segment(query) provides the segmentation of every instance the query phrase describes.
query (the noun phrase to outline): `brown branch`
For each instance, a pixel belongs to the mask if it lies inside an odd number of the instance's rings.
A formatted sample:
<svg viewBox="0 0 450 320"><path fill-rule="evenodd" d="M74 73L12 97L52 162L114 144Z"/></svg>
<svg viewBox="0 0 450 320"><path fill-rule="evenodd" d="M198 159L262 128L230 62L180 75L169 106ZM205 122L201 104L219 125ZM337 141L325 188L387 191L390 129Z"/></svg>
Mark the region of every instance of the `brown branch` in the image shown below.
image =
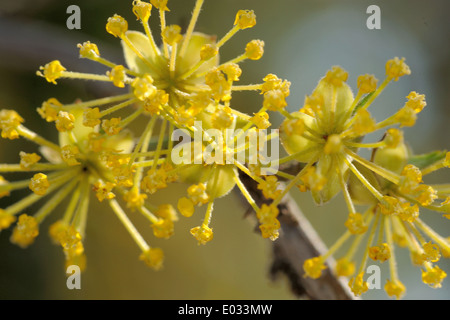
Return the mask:
<svg viewBox="0 0 450 320"><path fill-rule="evenodd" d="M280 235L278 239L273 242L273 260L269 275L274 279L281 274L285 274L289 281L292 291L297 297L318 300L346 300L355 299L355 296L350 291L346 282L341 278L336 277L331 270L334 262L330 259L327 260L327 269L322 271L322 276L318 279L312 279L304 276L303 266L304 260L326 253L326 247L320 238L301 211L295 201L288 194L278 206L279 212L278 218L281 225ZM257 188L256 182L243 173L240 178L258 205L269 202Z"/></svg>

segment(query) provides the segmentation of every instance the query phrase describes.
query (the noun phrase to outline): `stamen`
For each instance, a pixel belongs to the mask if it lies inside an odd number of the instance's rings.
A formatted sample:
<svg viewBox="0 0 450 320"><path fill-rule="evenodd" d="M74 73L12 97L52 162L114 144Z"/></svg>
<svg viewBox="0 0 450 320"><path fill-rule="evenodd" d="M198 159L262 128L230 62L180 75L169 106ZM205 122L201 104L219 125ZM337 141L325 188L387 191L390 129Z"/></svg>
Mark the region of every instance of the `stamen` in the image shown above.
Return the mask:
<svg viewBox="0 0 450 320"><path fill-rule="evenodd" d="M317 156L314 156L310 162L308 162L306 166L296 175L294 179L291 180L289 184L285 187L278 197L272 202L272 205L276 206L277 205L281 202L284 197L289 191L289 190L297 184L305 172L307 172L309 167L311 167L317 160Z"/></svg>
<svg viewBox="0 0 450 320"><path fill-rule="evenodd" d="M358 155L347 148L344 148L344 150L349 156L375 173L381 176L395 184L399 184L401 177L396 174L379 166L374 163L367 160Z"/></svg>
<svg viewBox="0 0 450 320"><path fill-rule="evenodd" d="M185 35L184 38L179 54L181 58L184 57L185 54L193 32L199 15L203 4L204 0L197 0L194 8L190 22Z"/></svg>
<svg viewBox="0 0 450 320"><path fill-rule="evenodd" d="M141 250L144 252L149 251L150 247L129 219L128 217L117 201L114 199L110 199L109 203L116 215L127 230L130 234Z"/></svg>
<svg viewBox="0 0 450 320"><path fill-rule="evenodd" d="M371 193L380 201L382 200L383 196L376 188L372 186L368 180L360 173L352 163L348 161L346 157L344 157L344 160L349 167L350 169L355 175Z"/></svg>
<svg viewBox="0 0 450 320"><path fill-rule="evenodd" d="M138 99L137 98L133 98L129 100L128 100L117 105L111 107L100 112L100 117L103 117L107 115L115 112L125 107L138 101Z"/></svg>

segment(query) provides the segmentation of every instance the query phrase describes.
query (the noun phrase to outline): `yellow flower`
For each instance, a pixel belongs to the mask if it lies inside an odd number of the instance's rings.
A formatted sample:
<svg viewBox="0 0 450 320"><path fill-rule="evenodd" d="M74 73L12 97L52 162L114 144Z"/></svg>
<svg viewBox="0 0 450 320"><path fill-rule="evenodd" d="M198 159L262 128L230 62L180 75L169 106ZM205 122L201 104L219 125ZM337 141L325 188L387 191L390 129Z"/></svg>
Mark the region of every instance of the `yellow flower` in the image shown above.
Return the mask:
<svg viewBox="0 0 450 320"><path fill-rule="evenodd" d="M364 293L370 288L368 288L368 284L367 282L363 280L364 273L359 273L357 276L350 279L348 284L352 292L357 296L359 296Z"/></svg>
<svg viewBox="0 0 450 320"><path fill-rule="evenodd" d="M305 270L305 275L313 279L315 279L319 278L322 274L322 270L326 269L326 268L323 263L323 259L320 257L316 257L305 260L303 267L304 272Z"/></svg>

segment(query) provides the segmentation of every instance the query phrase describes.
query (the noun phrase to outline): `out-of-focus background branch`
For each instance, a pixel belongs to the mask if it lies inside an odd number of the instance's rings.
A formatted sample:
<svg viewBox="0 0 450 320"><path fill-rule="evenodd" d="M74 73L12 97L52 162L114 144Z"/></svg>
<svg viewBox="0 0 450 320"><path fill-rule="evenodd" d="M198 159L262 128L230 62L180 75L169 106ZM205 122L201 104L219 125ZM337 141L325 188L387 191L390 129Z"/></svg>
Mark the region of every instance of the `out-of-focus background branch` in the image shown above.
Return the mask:
<svg viewBox="0 0 450 320"><path fill-rule="evenodd" d="M176 235L167 241L154 240L147 222L136 215L132 216L152 245L161 246L166 252L165 269L157 274L149 270L137 259L138 251L118 221L107 209L100 206L89 215L86 243L88 270L82 277L82 291L70 291L65 287L64 258L60 248L51 245L45 230L55 219L46 221L35 244L24 251L9 243L10 230L0 232L0 299L18 298L41 299L51 298L224 299L291 299L300 296L312 298L349 298L340 282L326 276L322 281L333 288L319 294L301 275L300 261L306 253L297 246L303 243L308 249L316 248L319 252L331 244L344 229L346 210L343 200L339 195L328 205L318 208L312 202L310 195L294 193L282 211L283 237L273 243L262 238L252 230L254 223L242 218L245 211L237 193L216 202L212 224L216 239L204 247L198 247L187 231L200 222L202 211L189 219L181 219L176 225ZM241 31L221 49L222 59L227 60L242 53L247 42L255 38L265 40L265 54L262 60L243 62L241 83L257 83L269 72L292 81L288 110L293 111L301 107L305 95L310 94L320 77L333 65L340 65L350 73L349 84L355 89L358 74L373 73L379 79L383 78L385 61L395 56L405 57L412 70L412 75L390 85L371 108L376 119L382 119L403 105L406 96L412 89L426 94L428 104L414 128L405 130L405 137L417 154L437 149L449 149L450 117L450 74L448 13L450 4L447 0L423 1L419 0L377 1L381 9L382 30L368 30L365 26L367 17L366 8L373 3L365 0L326 1L268 0L236 0L220 1L206 0L196 30L220 36L230 30L237 9L255 9L258 22L255 28ZM66 7L75 3L66 0L0 1L0 108L15 108L26 118L26 125L55 141L55 129L44 124L34 111L45 100L53 96L67 104L78 98L85 100L111 94L112 87L102 83L59 80L57 87L34 75L39 66L58 58L69 70L105 73L104 67L78 57L77 44L89 40L97 44L103 57L119 63L123 62L119 41L105 31L106 20L116 12L128 19L131 29L142 30L131 11L131 1L87 0L76 1L82 12L81 30L67 30L66 25ZM420 282L420 269L410 266L407 253L398 249L401 280L408 285L406 298L450 298L450 282L446 279L442 289L432 290ZM186 26L195 0L169 0L168 22ZM0 163L16 163L21 150L31 144L0 140ZM235 94L232 101L235 107L251 113L259 109L262 102L261 95L253 94ZM171 195L185 193L185 186L179 186L150 199L156 203L177 201ZM323 241L306 234L311 244L299 240L308 224L296 213L299 207ZM432 219L426 221L444 235L448 235L448 226ZM371 290L365 297L383 299L387 296L381 290ZM448 172L431 178L433 183L448 181L450 177ZM0 199L0 207L22 194L18 193L10 200ZM153 19L151 27L158 31L158 19ZM278 127L280 119L275 116L271 120ZM276 281L270 281L268 275L277 275ZM449 264L444 262L442 269L449 270ZM389 272L383 269L383 280Z"/></svg>

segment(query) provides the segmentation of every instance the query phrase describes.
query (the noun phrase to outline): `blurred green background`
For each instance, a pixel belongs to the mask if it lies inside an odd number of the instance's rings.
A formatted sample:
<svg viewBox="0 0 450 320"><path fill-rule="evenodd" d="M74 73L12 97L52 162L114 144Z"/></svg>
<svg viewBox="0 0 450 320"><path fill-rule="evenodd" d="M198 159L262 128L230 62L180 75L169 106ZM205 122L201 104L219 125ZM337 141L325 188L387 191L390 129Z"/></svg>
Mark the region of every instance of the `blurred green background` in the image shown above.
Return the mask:
<svg viewBox="0 0 450 320"><path fill-rule="evenodd" d="M385 61L396 56L405 58L412 71L411 75L389 85L371 108L376 120L382 120L402 106L411 89L425 94L428 105L419 116L416 126L405 130L405 137L417 154L437 149L449 149L450 91L449 29L448 14L450 3L446 0L421 1L417 0L375 1L381 10L381 30L366 29L367 8L373 1L293 0L206 0L196 30L221 37L232 27L236 11L240 9L255 9L258 23L254 28L241 31L221 49L221 59L226 61L242 53L247 42L253 39L265 40L265 56L259 61L247 61L242 64L243 74L240 83L258 83L269 72L292 81L288 110L293 111L301 107L305 95L311 93L320 77L333 65L340 65L349 72L349 84L355 89L357 75L369 73L383 80ZM147 222L136 214L130 215L151 245L162 247L166 253L165 268L158 272L151 271L137 259L139 251L111 211L99 205L90 212L85 243L89 267L82 277L82 290L66 289L63 250L51 244L46 231L49 224L58 218L58 210L41 226L41 235L30 248L23 250L9 244L10 230L0 232L0 299L292 299L286 280L270 281L267 275L271 257L270 243L254 232L255 222L243 217L247 209L237 194L217 201L212 222L215 234L214 240L206 246L199 246L187 231L202 219L201 210L189 219L182 218L176 225L176 234L169 240L154 240ZM26 125L49 139L56 141L56 131L53 126L46 125L34 111L45 100L53 96L66 104L78 98L85 100L112 94L112 88L102 83L60 80L55 86L36 76L35 71L50 60L58 59L70 70L85 72L106 72L101 66L78 58L77 44L89 40L97 44L103 57L123 64L120 42L104 30L107 17L117 13L128 19L130 29L142 30L131 10L131 1L1 0L0 5L0 108L15 108L26 120ZM343 222L347 213L343 200L339 195L328 205L318 208L313 204L309 194L293 193L301 208L327 244L331 245L344 229ZM420 282L420 269L411 266L406 252L398 249L400 278L407 286L406 299L450 299L450 280L446 279L442 289L431 289ZM169 0L168 23L187 27L195 0L191 0ZM17 163L19 151L33 147L29 142L0 140L0 163ZM243 93L234 95L233 102L235 108L251 113L259 109L262 101L261 95ZM81 30L66 29L67 7L76 3L81 9ZM450 224L436 214L422 211L423 219L447 237ZM177 190L160 190L156 197L149 198L156 203L177 202L172 196ZM430 175L429 183L448 182L450 177L448 170L437 175ZM387 295L381 290L371 290L364 298L385 299ZM1 208L24 194L18 192L10 198L0 199ZM159 30L155 10L151 29ZM388 275L387 267L382 265L382 284ZM443 261L438 264L450 273L450 263ZM277 126L280 120L274 117L272 123ZM185 192L185 186L178 186L180 192Z"/></svg>

